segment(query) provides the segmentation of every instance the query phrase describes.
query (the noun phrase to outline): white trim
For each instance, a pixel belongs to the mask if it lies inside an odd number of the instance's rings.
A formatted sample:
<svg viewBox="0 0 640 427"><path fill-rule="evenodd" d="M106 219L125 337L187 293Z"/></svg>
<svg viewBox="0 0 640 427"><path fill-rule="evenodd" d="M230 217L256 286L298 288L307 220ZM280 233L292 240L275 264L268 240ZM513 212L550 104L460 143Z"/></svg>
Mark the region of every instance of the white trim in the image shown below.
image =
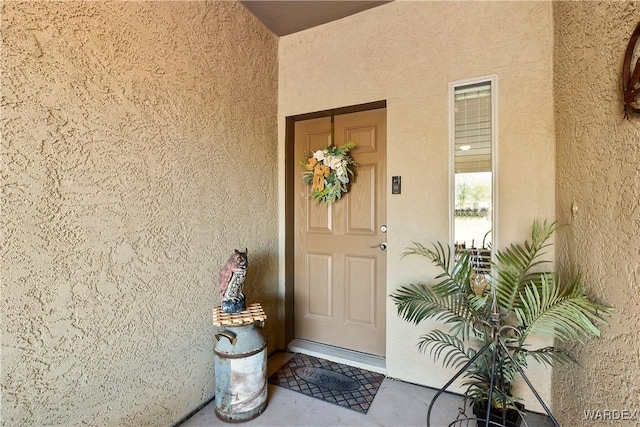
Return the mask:
<svg viewBox="0 0 640 427"><path fill-rule="evenodd" d="M499 195L498 190L498 120L498 100L499 96L498 87L498 75L492 75L490 81L491 81L492 111L492 236L492 259L495 259L495 251L499 248L498 244L499 238L497 231L499 227L498 216L499 207L498 202Z"/></svg>
<svg viewBox="0 0 640 427"><path fill-rule="evenodd" d="M379 373L386 375L386 361L384 357L359 352L306 340L300 339L294 339L288 346L288 350L295 353L300 353L325 359L333 362L340 363Z"/></svg>
<svg viewBox="0 0 640 427"><path fill-rule="evenodd" d="M448 118L449 122L448 124L449 136L448 140L449 152L449 177L448 181L449 189L448 205L449 235L449 239L448 239L453 251L455 240L455 153L455 87L457 86L456 82L450 82L448 86Z"/></svg>
<svg viewBox="0 0 640 427"><path fill-rule="evenodd" d="M485 82L490 82L491 86L491 145L492 179L492 248L498 248L498 145L498 76L495 74L485 76L449 82L448 87L449 94L448 98L449 122L449 236L449 241L452 247L455 242L455 222L454 218L455 210L455 153L454 149L455 143L455 134L454 130L455 122L455 88L461 86L470 85ZM496 252L492 250L492 256Z"/></svg>

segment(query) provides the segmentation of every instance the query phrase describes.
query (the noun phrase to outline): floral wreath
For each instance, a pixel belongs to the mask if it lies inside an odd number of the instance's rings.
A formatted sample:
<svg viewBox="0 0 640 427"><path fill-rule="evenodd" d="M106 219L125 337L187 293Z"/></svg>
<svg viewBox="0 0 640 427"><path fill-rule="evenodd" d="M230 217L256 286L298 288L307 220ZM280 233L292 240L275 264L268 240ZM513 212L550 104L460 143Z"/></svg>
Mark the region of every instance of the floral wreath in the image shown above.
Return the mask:
<svg viewBox="0 0 640 427"><path fill-rule="evenodd" d="M349 187L350 177L354 177L354 172L350 169L350 165L357 166L357 164L347 153L351 150L356 147L356 143L350 142L338 147L330 146L322 150L318 150L306 159L300 162L307 171L303 176L303 182L307 184L312 184L312 188L311 197L317 201L329 204L334 202L342 197L342 195L349 191Z"/></svg>

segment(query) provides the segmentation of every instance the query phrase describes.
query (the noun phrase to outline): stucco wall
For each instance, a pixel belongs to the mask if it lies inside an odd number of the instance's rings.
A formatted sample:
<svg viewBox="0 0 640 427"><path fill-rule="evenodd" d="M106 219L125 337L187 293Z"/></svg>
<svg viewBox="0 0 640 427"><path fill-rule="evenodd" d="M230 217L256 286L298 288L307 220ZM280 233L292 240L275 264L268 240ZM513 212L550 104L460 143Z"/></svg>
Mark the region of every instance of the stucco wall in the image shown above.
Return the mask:
<svg viewBox="0 0 640 427"><path fill-rule="evenodd" d="M278 344L277 200L276 150L277 39L237 2L2 2L1 94L2 116L2 355L2 424L10 425L170 425L213 396L213 334L210 310L219 303L217 293L218 271L234 248L249 247L250 265L247 289L250 301L262 301L269 317L265 333L272 349Z"/></svg>
<svg viewBox="0 0 640 427"><path fill-rule="evenodd" d="M387 99L387 176L402 175L402 195L387 195L388 240L387 265L387 294L401 285L413 281L425 282L435 274L424 259L400 259L401 253L415 240L425 243L449 239L449 213L448 82L497 73L499 81L498 178L498 239L503 245L526 237L533 218L554 218L555 154L552 85L553 36L551 2L408 2L396 1L335 22L281 38L279 45L279 127L280 155L284 160L285 116ZM454 372L443 368L416 349L418 337L434 325L414 326L398 318L390 299L387 306L387 375L412 382L434 386L442 386ZM550 393L550 371L534 374L543 397L548 398ZM284 230L282 214L280 228Z"/></svg>
<svg viewBox="0 0 640 427"><path fill-rule="evenodd" d="M576 348L582 368L575 366L557 370L554 380L554 409L564 425L578 426L625 425L640 425L640 278L640 116L636 115L630 120L623 120L621 85L621 73L624 54L632 32L640 19L640 2L559 2L554 4L555 49L554 60L555 75L554 80L557 138L557 194L559 219L571 225L559 240L559 261L565 269L569 263L580 268L593 296L617 309L608 327L603 328L603 338ZM594 421L585 420L584 411L629 410L638 410L635 420L605 419ZM578 213L572 218L571 209L574 202Z"/></svg>

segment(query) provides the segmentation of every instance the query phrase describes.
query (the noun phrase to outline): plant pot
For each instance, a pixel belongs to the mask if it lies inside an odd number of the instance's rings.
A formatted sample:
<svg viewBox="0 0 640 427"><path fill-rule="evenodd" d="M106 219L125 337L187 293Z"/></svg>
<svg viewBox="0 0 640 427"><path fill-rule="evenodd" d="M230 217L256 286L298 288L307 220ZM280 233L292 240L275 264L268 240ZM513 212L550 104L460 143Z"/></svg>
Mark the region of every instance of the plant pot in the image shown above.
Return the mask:
<svg viewBox="0 0 640 427"><path fill-rule="evenodd" d="M505 419L503 424L503 411L504 410L492 407L489 420L489 426L496 427L494 426L516 427L520 427L522 420L522 418L519 411L514 409L507 409ZM477 419L477 427L485 427L486 423L487 405L486 401L476 404L473 408L473 412ZM524 405L516 402L515 405L520 411L524 411Z"/></svg>

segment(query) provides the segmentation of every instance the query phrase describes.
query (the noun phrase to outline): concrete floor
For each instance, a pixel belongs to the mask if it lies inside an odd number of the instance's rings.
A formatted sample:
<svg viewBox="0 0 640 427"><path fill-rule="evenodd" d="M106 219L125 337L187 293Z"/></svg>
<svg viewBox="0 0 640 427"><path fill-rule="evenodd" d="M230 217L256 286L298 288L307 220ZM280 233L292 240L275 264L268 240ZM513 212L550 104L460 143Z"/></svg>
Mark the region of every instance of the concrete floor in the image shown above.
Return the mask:
<svg viewBox="0 0 640 427"><path fill-rule="evenodd" d="M333 426L388 426L399 427L426 426L428 408L437 390L387 378L385 378L367 414L364 414L348 409L280 387L268 384L268 403L264 412L255 419L242 423L243 426L289 426L310 427ZM434 427L447 427L459 416L459 408L462 404L462 396L445 393L438 398L432 410L430 425ZM215 413L215 401L211 403L182 423L180 427L228 426L229 424L218 419ZM293 354L290 353L277 353L268 358L268 376L279 369ZM522 424L531 427L542 427L553 426L546 416L530 413ZM452 424L457 427L475 427L475 422L465 421ZM471 410L466 410L467 416L473 417Z"/></svg>

